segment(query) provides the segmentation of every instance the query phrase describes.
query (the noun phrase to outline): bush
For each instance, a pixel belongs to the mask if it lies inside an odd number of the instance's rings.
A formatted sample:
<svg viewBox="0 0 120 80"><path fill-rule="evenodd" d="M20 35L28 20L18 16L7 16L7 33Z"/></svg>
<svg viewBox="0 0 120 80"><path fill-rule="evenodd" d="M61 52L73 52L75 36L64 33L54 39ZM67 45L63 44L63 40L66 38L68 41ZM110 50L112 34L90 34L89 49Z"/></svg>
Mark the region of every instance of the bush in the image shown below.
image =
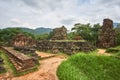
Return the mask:
<svg viewBox="0 0 120 80"><path fill-rule="evenodd" d="M116 56L120 56L120 46L116 46L118 47L109 48L105 51Z"/></svg>
<svg viewBox="0 0 120 80"><path fill-rule="evenodd" d="M58 67L57 74L60 80L116 80L120 79L120 75L119 77L120 72L119 67L120 69L120 60L118 58L105 56L100 56L85 54L76 54L72 56L67 60L65 61Z"/></svg>
<svg viewBox="0 0 120 80"><path fill-rule="evenodd" d="M111 53L119 52L119 50L115 48L109 48L105 51L108 52L113 52Z"/></svg>

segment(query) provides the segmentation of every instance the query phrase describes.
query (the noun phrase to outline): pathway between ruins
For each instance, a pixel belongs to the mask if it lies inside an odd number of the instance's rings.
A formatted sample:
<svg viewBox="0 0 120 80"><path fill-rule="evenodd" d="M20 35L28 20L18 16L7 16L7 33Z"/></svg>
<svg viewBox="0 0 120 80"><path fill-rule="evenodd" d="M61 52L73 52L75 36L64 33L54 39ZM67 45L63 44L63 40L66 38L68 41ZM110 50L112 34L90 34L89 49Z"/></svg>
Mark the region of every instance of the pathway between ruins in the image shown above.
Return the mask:
<svg viewBox="0 0 120 80"><path fill-rule="evenodd" d="M56 71L61 62L66 59L65 56L61 55L49 54L41 52L37 52L38 55L43 56L41 57L46 59L40 60L40 65L38 69L39 70L25 75L24 76L16 77L12 78L12 80L58 80L57 76L56 75ZM48 58L45 58L46 57Z"/></svg>

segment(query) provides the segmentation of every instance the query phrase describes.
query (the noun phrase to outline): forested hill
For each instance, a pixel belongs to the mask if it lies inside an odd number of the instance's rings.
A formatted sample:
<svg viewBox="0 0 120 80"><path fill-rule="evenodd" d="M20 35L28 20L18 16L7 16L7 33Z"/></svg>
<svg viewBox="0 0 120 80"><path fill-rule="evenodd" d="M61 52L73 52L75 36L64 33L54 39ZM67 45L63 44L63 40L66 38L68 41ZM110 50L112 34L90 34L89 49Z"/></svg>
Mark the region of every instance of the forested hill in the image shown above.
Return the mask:
<svg viewBox="0 0 120 80"><path fill-rule="evenodd" d="M18 33L23 33L24 35L26 35L26 36L31 36L33 39L38 39L39 38L39 35L44 35L44 36L42 36L43 38L46 37L46 35L48 36L48 34L45 33L48 33L52 31L52 29L49 28L37 28L37 29L21 28L20 27L18 28L17 26L16 28L5 28L5 29L0 29L0 44L4 44L8 42L13 38L13 36L15 36L16 34L18 34ZM45 34L45 35L44 34Z"/></svg>
<svg viewBox="0 0 120 80"><path fill-rule="evenodd" d="M43 34L51 32L53 30L50 28L45 28L41 27L39 28L34 29L24 28L19 28L23 31L28 32L36 35L41 34Z"/></svg>

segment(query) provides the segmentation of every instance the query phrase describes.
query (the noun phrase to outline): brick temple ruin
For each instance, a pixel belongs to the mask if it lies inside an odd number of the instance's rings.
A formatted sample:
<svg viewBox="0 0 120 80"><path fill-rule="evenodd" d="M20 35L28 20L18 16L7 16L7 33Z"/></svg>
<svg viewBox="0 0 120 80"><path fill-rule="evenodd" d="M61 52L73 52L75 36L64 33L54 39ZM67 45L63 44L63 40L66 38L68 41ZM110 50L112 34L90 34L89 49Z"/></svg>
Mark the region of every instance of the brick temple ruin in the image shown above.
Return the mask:
<svg viewBox="0 0 120 80"><path fill-rule="evenodd" d="M67 40L67 28L66 30L65 26L61 26L63 27L53 29L51 40Z"/></svg>
<svg viewBox="0 0 120 80"><path fill-rule="evenodd" d="M16 34L11 41L11 47L1 47L2 50L6 52L5 53L9 56L9 58L14 65L17 71L22 71L26 70L35 66L35 64L39 64L39 56L35 53L36 49L35 50L36 41L32 39L32 38L21 33L17 34ZM28 56L29 54L29 58Z"/></svg>
<svg viewBox="0 0 120 80"><path fill-rule="evenodd" d="M104 19L103 21L103 25L99 32L98 38L97 45L99 48L107 48L115 46L115 31L113 29L113 21L109 19Z"/></svg>
<svg viewBox="0 0 120 80"><path fill-rule="evenodd" d="M15 36L14 37L12 40L11 45L15 47L26 47L24 46L30 47L34 45L35 45L35 40L34 40L30 37L28 37L21 33L20 33Z"/></svg>
<svg viewBox="0 0 120 80"><path fill-rule="evenodd" d="M77 52L82 51L88 52L94 50L95 48L93 45L88 42L84 40L80 37L73 40L67 40L67 28L66 30L65 26L63 26L59 28L55 28L52 33L52 36L50 40L41 41L37 41L36 44L36 48L41 51L49 51L49 50L54 53L63 52L63 53L72 54Z"/></svg>

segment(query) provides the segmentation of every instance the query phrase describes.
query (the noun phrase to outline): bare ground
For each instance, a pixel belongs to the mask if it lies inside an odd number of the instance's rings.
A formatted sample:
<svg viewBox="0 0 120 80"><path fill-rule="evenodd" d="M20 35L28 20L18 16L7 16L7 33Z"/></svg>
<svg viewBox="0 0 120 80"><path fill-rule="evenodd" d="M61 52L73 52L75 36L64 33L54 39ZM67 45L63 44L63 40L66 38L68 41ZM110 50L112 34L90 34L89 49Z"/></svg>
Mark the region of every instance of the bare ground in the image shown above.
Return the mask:
<svg viewBox="0 0 120 80"><path fill-rule="evenodd" d="M112 54L106 53L106 49L98 49L98 55L102 55L109 56Z"/></svg>

